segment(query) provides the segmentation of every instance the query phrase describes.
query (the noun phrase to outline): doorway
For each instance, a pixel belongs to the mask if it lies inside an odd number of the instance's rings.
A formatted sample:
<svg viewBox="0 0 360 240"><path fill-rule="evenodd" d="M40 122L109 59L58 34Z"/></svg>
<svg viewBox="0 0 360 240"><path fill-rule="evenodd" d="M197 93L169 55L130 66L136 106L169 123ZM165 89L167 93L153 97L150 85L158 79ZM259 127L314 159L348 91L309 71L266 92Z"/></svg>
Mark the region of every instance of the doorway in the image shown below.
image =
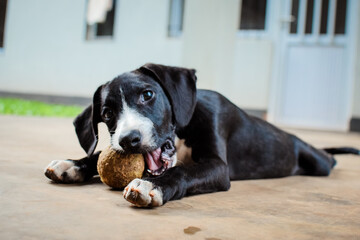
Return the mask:
<svg viewBox="0 0 360 240"><path fill-rule="evenodd" d="M275 94L272 116L272 121L276 124L281 126L333 130L347 130L350 112L351 74L352 59L351 52L352 29L356 26L351 17L357 1L347 0L289 0L284 2L283 14L287 17L282 18L281 38L278 50L277 81L273 81L275 85L271 94Z"/></svg>

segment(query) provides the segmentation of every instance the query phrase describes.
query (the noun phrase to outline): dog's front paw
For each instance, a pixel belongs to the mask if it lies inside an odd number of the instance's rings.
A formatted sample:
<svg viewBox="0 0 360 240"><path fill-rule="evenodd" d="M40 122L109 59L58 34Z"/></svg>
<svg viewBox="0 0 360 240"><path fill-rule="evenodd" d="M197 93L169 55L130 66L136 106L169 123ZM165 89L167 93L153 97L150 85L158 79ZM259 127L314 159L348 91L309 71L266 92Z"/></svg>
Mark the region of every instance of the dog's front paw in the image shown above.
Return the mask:
<svg viewBox="0 0 360 240"><path fill-rule="evenodd" d="M155 207L163 205L163 194L160 188L155 186L154 184L149 181L140 179L134 179L133 181L129 183L127 187L125 187L123 194L124 198L138 207Z"/></svg>
<svg viewBox="0 0 360 240"><path fill-rule="evenodd" d="M80 171L80 167L75 165L74 161L70 160L53 160L45 169L45 176L52 180L53 181L59 183L74 183L83 182L84 180L84 174Z"/></svg>

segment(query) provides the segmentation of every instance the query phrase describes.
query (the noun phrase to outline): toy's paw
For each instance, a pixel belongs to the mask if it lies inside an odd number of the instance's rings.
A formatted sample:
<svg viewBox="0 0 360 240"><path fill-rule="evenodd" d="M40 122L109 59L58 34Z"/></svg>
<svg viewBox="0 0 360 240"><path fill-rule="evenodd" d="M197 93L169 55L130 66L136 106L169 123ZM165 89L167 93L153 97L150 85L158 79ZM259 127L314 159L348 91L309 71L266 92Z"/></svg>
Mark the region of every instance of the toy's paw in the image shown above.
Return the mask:
<svg viewBox="0 0 360 240"><path fill-rule="evenodd" d="M123 194L124 198L138 207L155 207L163 205L163 194L160 188L156 187L154 184L149 181L144 180L140 179L135 179L129 183L127 187L125 187Z"/></svg>
<svg viewBox="0 0 360 240"><path fill-rule="evenodd" d="M52 180L53 181L59 183L74 183L83 182L84 180L84 174L80 171L80 167L75 165L74 161L70 160L53 160L45 169L45 176Z"/></svg>

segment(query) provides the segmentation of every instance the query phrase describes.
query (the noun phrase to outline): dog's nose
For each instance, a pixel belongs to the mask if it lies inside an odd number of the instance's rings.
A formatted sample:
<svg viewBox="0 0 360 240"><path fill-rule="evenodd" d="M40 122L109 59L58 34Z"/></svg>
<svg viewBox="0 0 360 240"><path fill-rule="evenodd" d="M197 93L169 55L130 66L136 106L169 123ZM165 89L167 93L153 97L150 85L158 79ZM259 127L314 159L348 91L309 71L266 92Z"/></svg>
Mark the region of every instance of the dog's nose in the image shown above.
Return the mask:
<svg viewBox="0 0 360 240"><path fill-rule="evenodd" d="M120 146L126 151L133 151L138 149L141 145L141 133L137 130L133 130L128 134L120 139L119 142Z"/></svg>

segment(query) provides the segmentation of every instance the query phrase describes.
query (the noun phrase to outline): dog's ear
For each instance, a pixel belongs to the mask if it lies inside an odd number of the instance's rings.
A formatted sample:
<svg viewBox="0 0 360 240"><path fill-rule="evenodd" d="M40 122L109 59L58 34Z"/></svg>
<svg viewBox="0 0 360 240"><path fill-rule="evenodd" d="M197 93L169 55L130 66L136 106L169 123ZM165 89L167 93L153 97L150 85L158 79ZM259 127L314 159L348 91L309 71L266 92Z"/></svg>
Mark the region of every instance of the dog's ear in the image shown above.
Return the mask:
<svg viewBox="0 0 360 240"><path fill-rule="evenodd" d="M157 82L161 85L165 92L172 106L174 118L177 127L183 127L187 125L191 119L196 103L196 79L195 70L191 69L175 67L171 67L162 65L154 64L146 64L140 68L143 73L154 77Z"/></svg>
<svg viewBox="0 0 360 240"><path fill-rule="evenodd" d="M80 144L87 154L88 156L92 155L96 147L98 140L98 123L102 121L100 113L101 101L101 92L103 85L96 90L96 91L93 97L93 103L89 106L80 114L76 117L73 123L74 124L76 133Z"/></svg>

